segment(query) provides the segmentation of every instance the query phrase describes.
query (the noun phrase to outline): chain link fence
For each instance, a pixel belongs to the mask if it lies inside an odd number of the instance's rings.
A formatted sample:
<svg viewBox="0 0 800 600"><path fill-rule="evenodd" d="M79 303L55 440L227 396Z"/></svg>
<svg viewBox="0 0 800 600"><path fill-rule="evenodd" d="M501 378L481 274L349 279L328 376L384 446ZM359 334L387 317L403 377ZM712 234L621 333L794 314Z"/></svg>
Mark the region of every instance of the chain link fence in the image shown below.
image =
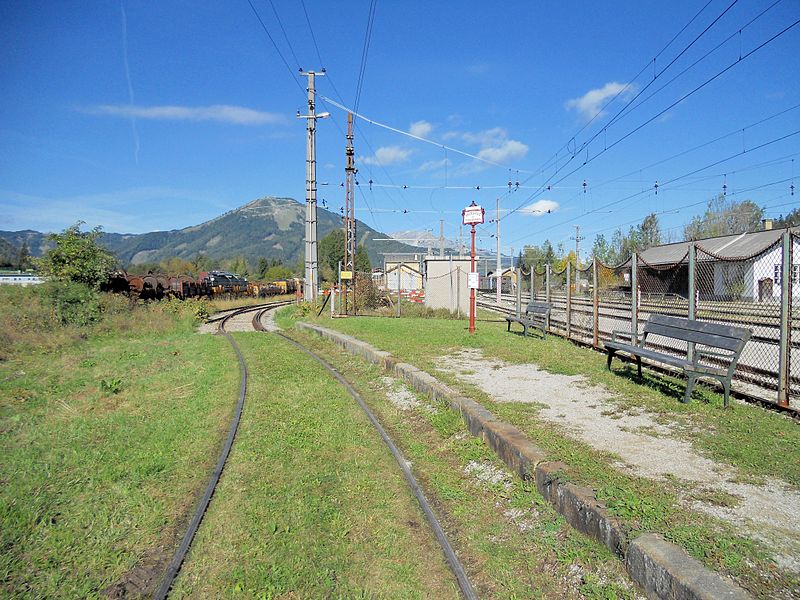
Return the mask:
<svg viewBox="0 0 800 600"><path fill-rule="evenodd" d="M637 331L643 334L644 326L651 314L659 314L684 318L689 318L689 268L688 253L679 260L673 263L655 265L647 263L642 257L637 256L636 271L637 301ZM660 336L650 335L647 341L661 351L671 354L686 356L688 348L686 342Z"/></svg>
<svg viewBox="0 0 800 600"><path fill-rule="evenodd" d="M526 277L531 291L527 298L551 302L550 332L601 348L616 330L618 338L630 339L635 312L635 330L639 335L651 314L659 314L748 328L753 334L739 360L735 380L743 391L787 405L800 403L800 255L800 234L788 234L776 242L749 255L732 258L716 254L696 242L680 260L669 263L651 264L639 257L617 266L609 266L596 259L587 267L578 270L569 265L560 271L536 269ZM650 335L648 342L663 351L685 356L692 351L685 342Z"/></svg>
<svg viewBox="0 0 800 600"><path fill-rule="evenodd" d="M571 311L570 321L571 325L571 335L575 339L585 343L593 343L594 334L593 271L594 273L593 263L582 269L577 268L573 269L574 279L572 286L570 307Z"/></svg>
<svg viewBox="0 0 800 600"><path fill-rule="evenodd" d="M788 298L788 308L789 312L787 320L789 324L788 347L789 355L786 362L788 366L788 393L790 397L799 398L800 394L800 235L792 234L789 251L791 268L791 273Z"/></svg>
<svg viewBox="0 0 800 600"><path fill-rule="evenodd" d="M596 259L597 267L597 279L599 311L597 324L598 332L598 338L600 342L610 340L613 331L629 332L624 336L630 340L632 303L631 286L631 271L629 262L618 266L609 266Z"/></svg>
<svg viewBox="0 0 800 600"><path fill-rule="evenodd" d="M532 295L530 299L540 301L546 301L546 270L544 267L539 269L534 269L533 274L533 284Z"/></svg>
<svg viewBox="0 0 800 600"><path fill-rule="evenodd" d="M567 272L568 266L559 271L551 270L549 280L550 291L549 295L552 306L550 317L550 329L555 333L562 335L567 336L567 295L568 291L567 280Z"/></svg>
<svg viewBox="0 0 800 600"><path fill-rule="evenodd" d="M695 319L743 327L753 330L753 334L740 358L737 369L738 379L771 390L778 390L781 295L780 273L782 268L781 240L751 256L732 259L715 254L697 244L695 277L697 302Z"/></svg>

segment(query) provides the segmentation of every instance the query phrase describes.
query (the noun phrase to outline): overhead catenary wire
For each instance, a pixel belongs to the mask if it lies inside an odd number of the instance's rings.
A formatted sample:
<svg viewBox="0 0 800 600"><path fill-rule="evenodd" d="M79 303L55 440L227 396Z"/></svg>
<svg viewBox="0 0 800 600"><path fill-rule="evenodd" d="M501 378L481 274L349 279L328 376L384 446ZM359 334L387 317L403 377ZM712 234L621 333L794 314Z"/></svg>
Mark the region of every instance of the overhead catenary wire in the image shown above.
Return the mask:
<svg viewBox="0 0 800 600"><path fill-rule="evenodd" d="M320 98L335 107L347 112L352 112L354 116L366 122L376 126L399 134L437 147L452 152L471 158L490 165L506 169L509 165L504 165L487 159L478 155L470 153L448 145L416 135L378 121L359 113L345 105L318 93L317 94ZM532 171L526 171L518 168L519 172L530 173Z"/></svg>
<svg viewBox="0 0 800 600"><path fill-rule="evenodd" d="M557 161L559 153L565 149L569 150L570 143L575 142L576 137L581 133L593 122L602 115L605 114L605 109L630 88L633 82L637 80L651 65L655 65L656 59L668 49L672 44L699 16L710 5L713 0L709 0L670 40L652 59L648 61L634 77L630 79L626 85L615 94L595 113L590 120L586 123L574 134L542 165L537 170L537 172L542 172L550 166L551 161ZM570 161L580 150L576 148L571 154ZM585 142L581 149L591 141ZM685 49L680 54L684 53ZM695 39L692 44L697 40Z"/></svg>
<svg viewBox="0 0 800 600"><path fill-rule="evenodd" d="M354 104L354 112L358 110L361 96L369 51L375 15L377 0L371 0L369 8L367 23L362 51L361 60L357 82Z"/></svg>
<svg viewBox="0 0 800 600"><path fill-rule="evenodd" d="M289 73L292 80L298 87L303 95L305 95L306 91L299 82L294 71L290 66L265 24L251 0L246 0L256 18L260 24L262 29L267 36L278 55Z"/></svg>
<svg viewBox="0 0 800 600"><path fill-rule="evenodd" d="M634 128L611 144L605 147L594 155L585 159L583 163L556 181L555 184L560 183L587 165L661 116L714 81L733 68L798 25L800 20L798 19L751 50L689 91L673 102L668 106ZM519 210L526 204L541 194L545 186L558 172L555 172L535 193L502 218L506 218Z"/></svg>
<svg viewBox="0 0 800 600"><path fill-rule="evenodd" d="M659 189L661 189L675 182L686 178L697 173L713 167L735 158L779 142L800 134L800 129L790 133L768 141L748 149L746 149L696 169L665 181L661 183ZM651 193L650 189L638 192L622 198L612 201L576 217L550 226L544 229L516 238L514 242L520 241L538 233L542 233L563 225L573 222L589 214L597 213L603 209L613 206L642 195L646 193Z"/></svg>

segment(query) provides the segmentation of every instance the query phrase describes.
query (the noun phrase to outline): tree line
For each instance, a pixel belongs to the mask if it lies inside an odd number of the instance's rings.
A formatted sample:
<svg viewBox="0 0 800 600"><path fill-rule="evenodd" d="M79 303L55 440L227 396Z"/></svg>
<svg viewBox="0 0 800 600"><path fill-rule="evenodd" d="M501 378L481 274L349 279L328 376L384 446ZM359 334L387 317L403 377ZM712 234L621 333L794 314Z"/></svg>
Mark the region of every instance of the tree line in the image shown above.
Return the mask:
<svg viewBox="0 0 800 600"><path fill-rule="evenodd" d="M709 200L703 213L695 216L683 228L682 241L690 241L755 231L759 229L764 216L764 210L751 200L738 202L721 194ZM634 252L638 253L655 246L679 241L672 232L663 232L656 213L650 213L640 223L629 227L627 233L621 228L616 229L608 239L604 234L597 234L590 253L603 263L611 266L623 263L629 259ZM520 252L517 260L522 269L534 268L540 270L548 263L556 271L562 270L567 263L576 265L575 251L566 251L562 242L555 246L547 239L543 244L526 246ZM785 216L773 220L773 228L793 227L800 225L800 208L795 208Z"/></svg>

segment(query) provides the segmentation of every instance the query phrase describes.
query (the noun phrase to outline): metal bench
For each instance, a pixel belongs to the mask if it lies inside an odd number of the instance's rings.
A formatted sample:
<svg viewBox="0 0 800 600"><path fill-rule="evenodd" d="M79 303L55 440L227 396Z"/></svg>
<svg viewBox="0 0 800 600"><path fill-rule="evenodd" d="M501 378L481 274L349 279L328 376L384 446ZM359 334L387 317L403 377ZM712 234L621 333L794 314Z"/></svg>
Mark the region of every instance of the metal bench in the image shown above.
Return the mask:
<svg viewBox="0 0 800 600"><path fill-rule="evenodd" d="M546 338L547 327L552 306L549 302L532 301L526 306L525 315L520 317L511 316L511 315L505 317L508 325L507 331L510 331L510 327L513 322L520 323L523 327L523 336L526 336L529 328L533 328L541 330L543 338Z"/></svg>
<svg viewBox="0 0 800 600"><path fill-rule="evenodd" d="M640 334L616 331L612 332L612 340L604 344L608 352L607 365L610 371L612 358L618 352L624 352L634 357L637 362L638 374L641 378L642 358L665 364L682 369L687 377L687 384L684 402L688 404L697 379L701 377L714 377L722 383L724 390L724 406L728 407L731 380L743 348L752 335L752 331L748 329L655 314L651 314L646 323L639 343ZM682 357L645 347L648 335L660 336L687 342L687 355ZM617 333L622 333L635 343L626 343L617 339ZM688 350L693 348L690 360ZM702 359L706 364L699 364Z"/></svg>

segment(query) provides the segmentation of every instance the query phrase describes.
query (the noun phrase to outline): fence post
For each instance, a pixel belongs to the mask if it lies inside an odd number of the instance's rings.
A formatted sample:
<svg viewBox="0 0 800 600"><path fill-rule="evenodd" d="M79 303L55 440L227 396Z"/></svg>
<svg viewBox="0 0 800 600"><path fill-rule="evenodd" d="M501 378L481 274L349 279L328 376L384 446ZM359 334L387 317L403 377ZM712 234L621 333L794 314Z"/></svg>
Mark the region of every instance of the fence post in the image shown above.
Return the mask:
<svg viewBox="0 0 800 600"><path fill-rule="evenodd" d="M789 367L791 332L790 327L790 313L792 274L792 242L790 230L786 229L783 234L782 243L781 295L780 330L779 371L778 398L778 404L782 406L789 406Z"/></svg>
<svg viewBox="0 0 800 600"><path fill-rule="evenodd" d="M566 314L565 318L566 336L567 340L571 338L571 301L572 297L571 290L571 264L568 260L566 267Z"/></svg>
<svg viewBox="0 0 800 600"><path fill-rule="evenodd" d="M529 301L533 301L534 299L534 269L535 271L534 265L530 265L530 282L529 297Z"/></svg>
<svg viewBox="0 0 800 600"><path fill-rule="evenodd" d="M521 276L521 271L520 267L516 267L516 317L521 319L521 299L522 295Z"/></svg>
<svg viewBox="0 0 800 600"><path fill-rule="evenodd" d="M545 269L545 301L549 304L551 301L550 276L551 271L551 267L548 262ZM546 318L546 328L549 332L550 328L550 319L549 314Z"/></svg>
<svg viewBox="0 0 800 600"><path fill-rule="evenodd" d="M592 271L593 285L593 347L599 347L599 299L597 258L593 257L593 267Z"/></svg>
<svg viewBox="0 0 800 600"><path fill-rule="evenodd" d="M460 319L461 316L460 307L460 266L457 266L456 271L456 299L457 315Z"/></svg>
<svg viewBox="0 0 800 600"><path fill-rule="evenodd" d="M697 297L696 290L696 246L694 242L689 245L688 254L688 311L687 318L691 320L696 319L696 301ZM689 342L687 346L687 357L689 361L693 361L694 357L695 343Z"/></svg>
<svg viewBox="0 0 800 600"><path fill-rule="evenodd" d="M397 301L397 317L400 318L401 314L401 280L403 264L402 261L398 268L397 285L397 294L398 292Z"/></svg>
<svg viewBox="0 0 800 600"><path fill-rule="evenodd" d="M637 274L638 258L636 253L634 252L631 257L631 325L631 342L635 345L638 341L638 289Z"/></svg>

